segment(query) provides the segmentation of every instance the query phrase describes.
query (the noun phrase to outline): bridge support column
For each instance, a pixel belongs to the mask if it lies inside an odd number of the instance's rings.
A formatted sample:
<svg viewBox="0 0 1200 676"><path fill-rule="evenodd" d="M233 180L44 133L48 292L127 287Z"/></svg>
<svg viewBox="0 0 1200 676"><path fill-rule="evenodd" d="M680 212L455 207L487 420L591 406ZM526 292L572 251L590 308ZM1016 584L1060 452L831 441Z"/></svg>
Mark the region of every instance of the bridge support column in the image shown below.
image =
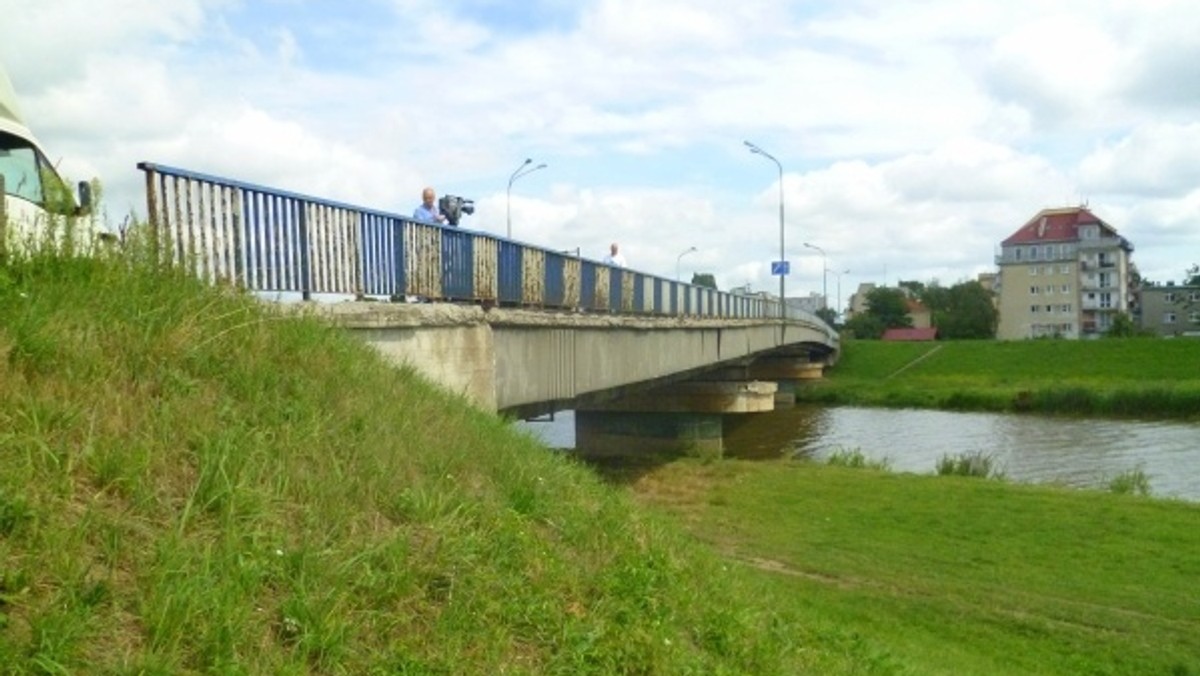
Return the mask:
<svg viewBox="0 0 1200 676"><path fill-rule="evenodd" d="M633 394L602 404L580 406L576 411L576 450L585 457L602 457L620 455L666 454L682 453L704 457L719 457L723 451L723 417L729 414L771 411L775 406L776 383L749 381L732 382L710 381L688 381Z"/></svg>
<svg viewBox="0 0 1200 676"><path fill-rule="evenodd" d="M776 406L781 408L794 406L796 389L799 383L805 381L818 380L822 378L825 364L821 362L812 362L807 357L785 356L769 356L756 359L747 369L748 375L753 378L777 382Z"/></svg>

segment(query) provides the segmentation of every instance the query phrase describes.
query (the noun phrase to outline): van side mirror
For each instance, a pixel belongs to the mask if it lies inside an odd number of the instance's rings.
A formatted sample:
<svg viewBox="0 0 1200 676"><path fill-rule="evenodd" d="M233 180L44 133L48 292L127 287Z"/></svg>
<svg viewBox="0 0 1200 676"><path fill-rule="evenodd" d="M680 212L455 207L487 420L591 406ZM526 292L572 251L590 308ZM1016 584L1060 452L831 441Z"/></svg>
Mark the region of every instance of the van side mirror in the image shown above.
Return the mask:
<svg viewBox="0 0 1200 676"><path fill-rule="evenodd" d="M79 206L77 210L77 215L81 215L89 213L92 208L92 191L90 183L86 181L80 181L78 185L79 201Z"/></svg>

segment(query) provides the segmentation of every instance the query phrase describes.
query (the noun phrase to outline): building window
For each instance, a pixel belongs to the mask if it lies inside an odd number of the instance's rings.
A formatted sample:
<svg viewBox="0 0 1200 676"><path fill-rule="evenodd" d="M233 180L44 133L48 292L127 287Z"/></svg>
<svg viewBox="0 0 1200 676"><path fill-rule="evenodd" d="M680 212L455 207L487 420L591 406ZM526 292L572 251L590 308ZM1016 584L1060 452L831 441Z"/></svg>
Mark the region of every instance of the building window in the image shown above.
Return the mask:
<svg viewBox="0 0 1200 676"><path fill-rule="evenodd" d="M1030 276L1036 276L1039 274L1039 270L1037 266L1033 266L1029 267L1029 272Z"/></svg>
<svg viewBox="0 0 1200 676"><path fill-rule="evenodd" d="M1200 324L1200 311L1194 311L1189 314L1189 322L1192 324Z"/></svg>
<svg viewBox="0 0 1200 676"><path fill-rule="evenodd" d="M1014 248L1015 260L1017 261L1021 261L1023 257L1022 254L1022 249L1018 247Z"/></svg>
<svg viewBox="0 0 1200 676"><path fill-rule="evenodd" d="M1040 287L1035 286L1031 286L1030 289L1030 294L1033 295L1039 295L1040 289Z"/></svg>
<svg viewBox="0 0 1200 676"><path fill-rule="evenodd" d="M1032 260L1038 260L1038 251L1037 247L1030 247L1029 252L1031 262Z"/></svg>
<svg viewBox="0 0 1200 676"><path fill-rule="evenodd" d="M1041 307L1037 305L1033 305L1030 309L1031 314L1035 314L1039 313L1040 308Z"/></svg>
<svg viewBox="0 0 1200 676"><path fill-rule="evenodd" d="M1163 316L1163 324L1174 324L1177 318L1176 313L1172 312L1166 312Z"/></svg>
<svg viewBox="0 0 1200 676"><path fill-rule="evenodd" d="M1112 307L1112 294L1108 293L1100 293L1100 307L1106 309Z"/></svg>
<svg viewBox="0 0 1200 676"><path fill-rule="evenodd" d="M1195 302L1200 300L1200 293L1196 292L1191 292L1189 295L1189 302Z"/></svg>
<svg viewBox="0 0 1200 676"><path fill-rule="evenodd" d="M1164 294L1164 301L1170 303L1175 301L1175 294L1172 292L1168 292Z"/></svg>
<svg viewBox="0 0 1200 676"><path fill-rule="evenodd" d="M1060 273L1065 274L1070 274L1072 270L1070 265L1063 265L1061 266L1060 267Z"/></svg>
<svg viewBox="0 0 1200 676"><path fill-rule="evenodd" d="M1072 292L1072 288L1070 284L1066 284L1062 285L1061 290L1063 294L1069 294Z"/></svg>
<svg viewBox="0 0 1200 676"><path fill-rule="evenodd" d="M1045 312L1050 315L1053 311L1053 306L1051 305L1045 305Z"/></svg>

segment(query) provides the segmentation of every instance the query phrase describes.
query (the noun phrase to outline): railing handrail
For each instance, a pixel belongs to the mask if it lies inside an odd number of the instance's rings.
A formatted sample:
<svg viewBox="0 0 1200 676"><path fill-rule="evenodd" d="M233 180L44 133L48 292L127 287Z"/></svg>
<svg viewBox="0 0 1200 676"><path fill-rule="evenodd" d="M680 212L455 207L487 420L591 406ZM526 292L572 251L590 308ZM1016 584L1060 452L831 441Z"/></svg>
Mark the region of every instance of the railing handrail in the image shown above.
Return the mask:
<svg viewBox="0 0 1200 676"><path fill-rule="evenodd" d="M348 294L372 296L422 296L434 299L491 301L504 304L602 311L621 314L780 319L780 300L744 296L607 264L581 255L519 242L494 233L420 222L408 216L151 162L141 162L136 166L146 174L148 211L153 234L173 263L188 265L205 279L227 279L251 291ZM783 306L783 317L822 330L831 346L839 341L836 332L815 314Z"/></svg>

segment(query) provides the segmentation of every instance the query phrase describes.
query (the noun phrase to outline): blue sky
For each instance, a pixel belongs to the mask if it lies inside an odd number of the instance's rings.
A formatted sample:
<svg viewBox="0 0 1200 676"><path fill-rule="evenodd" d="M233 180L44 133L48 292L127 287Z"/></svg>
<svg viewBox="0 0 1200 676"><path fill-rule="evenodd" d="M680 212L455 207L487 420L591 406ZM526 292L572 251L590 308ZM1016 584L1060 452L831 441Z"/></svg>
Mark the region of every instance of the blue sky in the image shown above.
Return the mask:
<svg viewBox="0 0 1200 676"><path fill-rule="evenodd" d="M508 176L527 157L549 166L514 183L511 203L515 238L601 257L609 241L620 241L633 267L673 277L680 253L695 245L681 267L715 274L721 287L777 288L767 265L779 256L777 167L743 147L746 138L771 152L784 166L789 291L804 295L822 289L822 257L804 241L825 249L825 268L841 272L843 299L859 283L913 279L951 284L992 269L996 245L1044 207L1086 204L1136 244L1135 263L1148 278L1166 282L1200 259L1200 67L1200 6L1181 0L1010 2L971 0L792 2L784 0L543 0L536 2L397 0L350 2L291 0L57 0L51 4L1 0L0 55L41 144L71 178L101 178L111 221L145 210L136 163L145 160L407 214L425 185L476 199L478 210L464 226L504 234Z"/></svg>

